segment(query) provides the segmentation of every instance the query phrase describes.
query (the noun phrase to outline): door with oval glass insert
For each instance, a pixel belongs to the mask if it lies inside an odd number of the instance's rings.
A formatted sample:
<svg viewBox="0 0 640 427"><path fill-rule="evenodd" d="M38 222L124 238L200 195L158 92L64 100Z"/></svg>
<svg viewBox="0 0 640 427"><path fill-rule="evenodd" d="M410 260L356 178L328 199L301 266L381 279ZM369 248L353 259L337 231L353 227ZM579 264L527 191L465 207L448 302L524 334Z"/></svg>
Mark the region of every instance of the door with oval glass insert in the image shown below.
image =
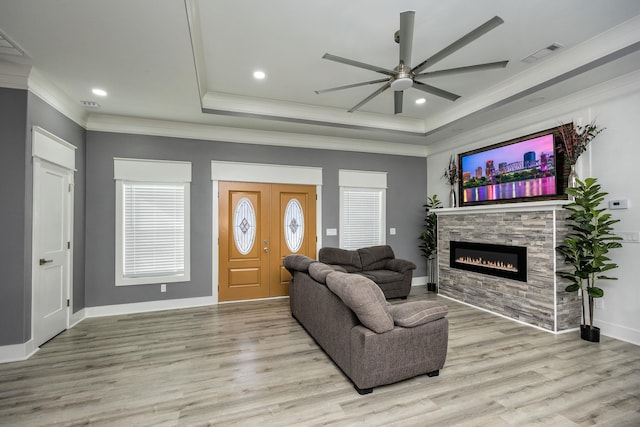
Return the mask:
<svg viewBox="0 0 640 427"><path fill-rule="evenodd" d="M286 255L294 253L306 255L315 258L316 247L315 226L316 199L314 186L225 182L219 182L219 301L226 301L252 299L288 295L288 283L291 276L282 265L282 260Z"/></svg>

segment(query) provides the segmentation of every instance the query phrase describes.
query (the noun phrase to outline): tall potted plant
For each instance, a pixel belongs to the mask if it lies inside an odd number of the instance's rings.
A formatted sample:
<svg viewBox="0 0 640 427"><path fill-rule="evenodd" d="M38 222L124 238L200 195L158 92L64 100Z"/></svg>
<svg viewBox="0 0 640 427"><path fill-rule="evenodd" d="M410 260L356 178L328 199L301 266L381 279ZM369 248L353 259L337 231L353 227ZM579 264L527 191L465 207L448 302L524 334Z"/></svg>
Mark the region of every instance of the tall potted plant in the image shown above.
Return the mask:
<svg viewBox="0 0 640 427"><path fill-rule="evenodd" d="M613 225L621 220L611 218L611 213L606 213L607 208L598 208L608 193L601 191L601 187L595 178L587 178L583 181L577 179L575 188L567 188L567 193L574 197L573 202L564 206L572 213L569 217L569 232L562 244L556 247L560 254L564 256L564 262L572 266L572 271L561 271L556 274L572 282L564 290L568 292L580 292L582 312L581 338L593 342L598 342L600 333L599 328L593 326L594 299L603 297L604 291L596 285L598 280L618 280L613 277L605 276L603 273L618 267L608 256L608 250L621 247L621 238L613 235ZM589 322L587 325L586 310L586 302L589 309Z"/></svg>
<svg viewBox="0 0 640 427"><path fill-rule="evenodd" d="M433 211L433 209L441 208L441 202L438 198L436 193L432 197L427 197L427 202L424 206L426 214L424 222L424 230L419 237L421 241L420 248L423 257L426 259L427 263L428 280L427 287L428 291L437 292L437 288L435 276L436 267L437 241L437 216Z"/></svg>

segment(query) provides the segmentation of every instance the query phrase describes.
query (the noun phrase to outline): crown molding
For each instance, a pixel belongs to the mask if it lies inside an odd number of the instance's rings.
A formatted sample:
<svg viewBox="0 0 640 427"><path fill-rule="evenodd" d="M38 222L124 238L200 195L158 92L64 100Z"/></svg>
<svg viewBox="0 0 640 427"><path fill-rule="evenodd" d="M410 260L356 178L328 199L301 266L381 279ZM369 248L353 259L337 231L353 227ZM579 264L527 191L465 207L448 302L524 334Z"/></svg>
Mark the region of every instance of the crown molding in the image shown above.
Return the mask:
<svg viewBox="0 0 640 427"><path fill-rule="evenodd" d="M370 140L344 138L295 133L279 132L217 126L209 125L107 115L99 115L91 114L87 121L87 130L96 131L147 135L215 141L301 148L309 148L327 150L347 151L420 157L426 157L426 148L420 145L402 144Z"/></svg>
<svg viewBox="0 0 640 427"><path fill-rule="evenodd" d="M75 102L65 93L56 86L52 81L48 79L40 72L34 68L29 75L28 87L29 91L36 95L52 107L82 127L86 127L87 114L83 107Z"/></svg>
<svg viewBox="0 0 640 427"><path fill-rule="evenodd" d="M21 89L25 90L28 89L28 84L29 74L31 70L31 65L12 63L10 62L0 61L0 88Z"/></svg>
<svg viewBox="0 0 640 427"><path fill-rule="evenodd" d="M451 151L453 147L462 147L471 148L470 144L486 145L484 141L488 138L516 133L520 135L529 131L534 132L547 124L551 127L564 121L579 120L586 121L590 119L588 110L591 106L640 91L640 70L624 75L549 102L540 105L536 107L492 123L438 142L429 146L427 150L427 155Z"/></svg>
<svg viewBox="0 0 640 427"><path fill-rule="evenodd" d="M217 92L207 92L202 99L202 111L206 113L251 117L272 120L279 120L300 123L356 129L375 129L419 135L425 135L424 120L405 117L363 112L348 113L342 109L318 106L250 97Z"/></svg>
<svg viewBox="0 0 640 427"><path fill-rule="evenodd" d="M450 109L426 119L425 124L428 134L449 124L475 113L514 101L537 91L558 83L634 52L640 50L640 16L636 16L621 24L565 51L551 60L546 60L536 64L524 71L472 97L457 104L455 109Z"/></svg>

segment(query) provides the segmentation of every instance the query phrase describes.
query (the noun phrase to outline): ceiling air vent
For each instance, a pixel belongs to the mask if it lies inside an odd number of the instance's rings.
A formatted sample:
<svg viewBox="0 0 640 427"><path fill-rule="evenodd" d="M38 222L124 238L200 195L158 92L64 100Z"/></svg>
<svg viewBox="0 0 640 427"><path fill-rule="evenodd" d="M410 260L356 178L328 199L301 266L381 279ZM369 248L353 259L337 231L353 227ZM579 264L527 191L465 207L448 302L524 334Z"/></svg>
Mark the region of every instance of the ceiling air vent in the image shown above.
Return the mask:
<svg viewBox="0 0 640 427"><path fill-rule="evenodd" d="M521 60L522 62L531 63L546 56L555 51L563 47L560 43L553 43L546 47L541 49L526 57Z"/></svg>
<svg viewBox="0 0 640 427"><path fill-rule="evenodd" d="M92 101L80 101L82 105L86 108L88 108L95 109L100 108L100 104L96 102Z"/></svg>

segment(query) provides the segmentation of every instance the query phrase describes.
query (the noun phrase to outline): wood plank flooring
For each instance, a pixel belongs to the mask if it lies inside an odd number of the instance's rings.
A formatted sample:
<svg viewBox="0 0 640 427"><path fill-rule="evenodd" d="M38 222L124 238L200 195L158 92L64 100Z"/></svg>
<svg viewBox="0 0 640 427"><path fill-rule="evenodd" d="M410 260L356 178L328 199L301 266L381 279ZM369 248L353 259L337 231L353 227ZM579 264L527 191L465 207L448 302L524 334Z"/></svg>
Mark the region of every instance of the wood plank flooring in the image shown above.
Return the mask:
<svg viewBox="0 0 640 427"><path fill-rule="evenodd" d="M640 426L640 347L605 337L596 345L579 340L578 332L555 336L427 293L424 287L413 288L410 299L438 298L449 306L450 334L448 359L438 378L423 376L388 386L375 388L371 395L359 396L352 385L289 314L288 299L236 303L200 308L88 319L49 342L29 360L0 365L0 426L253 426L290 425L493 426Z"/></svg>

